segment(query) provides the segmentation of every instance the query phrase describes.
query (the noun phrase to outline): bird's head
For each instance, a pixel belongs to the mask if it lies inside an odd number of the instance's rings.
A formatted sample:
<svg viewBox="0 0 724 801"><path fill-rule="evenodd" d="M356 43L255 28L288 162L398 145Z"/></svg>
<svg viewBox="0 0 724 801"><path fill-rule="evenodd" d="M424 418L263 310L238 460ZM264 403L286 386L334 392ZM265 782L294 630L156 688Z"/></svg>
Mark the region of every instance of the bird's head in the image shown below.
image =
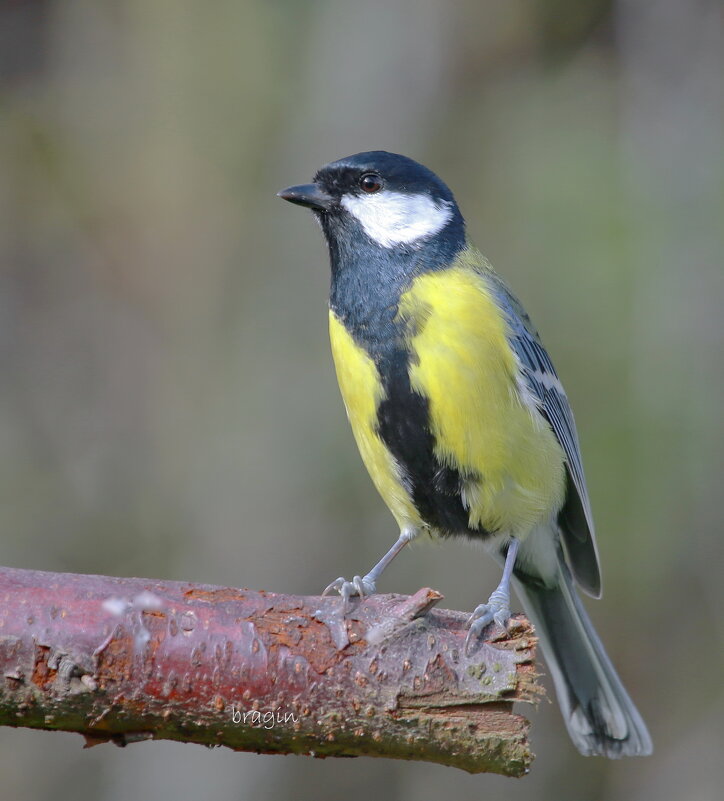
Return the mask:
<svg viewBox="0 0 724 801"><path fill-rule="evenodd" d="M311 184L290 187L278 193L283 199L312 209L319 221L332 251L342 256L350 249L362 246L409 252L442 244L461 246L464 242L464 223L452 193L443 181L427 168L407 157L383 151L370 151L347 157L326 165L317 172Z"/></svg>

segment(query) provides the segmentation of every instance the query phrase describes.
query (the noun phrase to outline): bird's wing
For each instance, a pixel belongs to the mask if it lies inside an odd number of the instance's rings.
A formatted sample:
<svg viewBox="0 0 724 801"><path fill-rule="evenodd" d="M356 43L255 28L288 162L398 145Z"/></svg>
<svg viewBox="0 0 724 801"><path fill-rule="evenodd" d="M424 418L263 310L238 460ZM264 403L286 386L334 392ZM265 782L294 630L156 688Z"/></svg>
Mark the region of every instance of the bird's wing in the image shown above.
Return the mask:
<svg viewBox="0 0 724 801"><path fill-rule="evenodd" d="M548 421L565 453L567 465L567 483L566 500L559 516L559 523L573 573L583 589L595 597L600 596L601 588L600 570L589 498L587 491L575 422L566 394L548 354L541 342L539 335L522 306L498 275L492 272L489 276L494 292L507 316L510 329L510 343L521 365L523 379L539 410Z"/></svg>

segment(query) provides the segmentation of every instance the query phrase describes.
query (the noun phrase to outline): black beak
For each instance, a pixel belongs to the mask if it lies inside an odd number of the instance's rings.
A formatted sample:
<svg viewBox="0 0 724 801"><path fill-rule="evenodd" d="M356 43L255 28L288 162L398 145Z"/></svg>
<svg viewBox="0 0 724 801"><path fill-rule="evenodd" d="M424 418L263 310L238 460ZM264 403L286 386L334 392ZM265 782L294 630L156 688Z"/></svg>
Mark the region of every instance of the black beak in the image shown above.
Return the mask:
<svg viewBox="0 0 724 801"><path fill-rule="evenodd" d="M284 189L277 193L278 196L292 203L307 207L319 211L328 211L334 199L317 184L311 184L294 186Z"/></svg>

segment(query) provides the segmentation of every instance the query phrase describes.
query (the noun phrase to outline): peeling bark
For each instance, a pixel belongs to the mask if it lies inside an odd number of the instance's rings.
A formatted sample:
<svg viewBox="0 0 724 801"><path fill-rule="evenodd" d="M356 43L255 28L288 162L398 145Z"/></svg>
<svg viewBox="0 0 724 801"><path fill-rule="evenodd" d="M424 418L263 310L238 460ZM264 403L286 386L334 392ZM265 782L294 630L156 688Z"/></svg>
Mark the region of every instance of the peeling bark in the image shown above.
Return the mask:
<svg viewBox="0 0 724 801"><path fill-rule="evenodd" d="M414 596L380 595L352 603L344 615L341 599L278 594L144 579L127 579L0 568L0 724L80 732L89 746L108 741L121 745L144 739L169 739L264 753L295 753L319 756L374 756L431 761L473 771L523 776L533 759L527 742L528 721L511 711L515 701L534 701L540 694L533 663L536 639L523 616L513 618L508 635L480 641L467 656L463 650L465 613L432 609L443 597L432 589L421 589Z"/></svg>

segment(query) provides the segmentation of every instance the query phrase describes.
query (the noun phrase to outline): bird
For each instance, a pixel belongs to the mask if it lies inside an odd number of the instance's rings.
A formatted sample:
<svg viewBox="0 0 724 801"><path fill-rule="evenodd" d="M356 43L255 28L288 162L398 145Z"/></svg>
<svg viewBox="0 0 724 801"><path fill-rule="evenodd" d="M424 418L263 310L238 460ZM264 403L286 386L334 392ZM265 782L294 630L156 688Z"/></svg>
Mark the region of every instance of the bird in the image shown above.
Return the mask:
<svg viewBox="0 0 724 801"><path fill-rule="evenodd" d="M294 185L277 193L285 201L311 209L322 230L330 256L329 334L336 374L352 432L366 468L399 527L398 539L367 574L333 580L324 593L339 592L345 603L375 593L380 575L409 542L421 535L439 539L462 537L483 543L503 567L500 583L468 619L467 652L491 623L507 627L513 586L537 632L570 737L581 754L613 758L650 754L654 748L647 727L616 672L577 592L577 588L594 597L601 596L601 576L592 516L575 423L566 393L539 335L520 302L467 236L465 220L450 189L434 172L409 157L384 151L367 151L334 161L319 169L310 184Z"/></svg>

